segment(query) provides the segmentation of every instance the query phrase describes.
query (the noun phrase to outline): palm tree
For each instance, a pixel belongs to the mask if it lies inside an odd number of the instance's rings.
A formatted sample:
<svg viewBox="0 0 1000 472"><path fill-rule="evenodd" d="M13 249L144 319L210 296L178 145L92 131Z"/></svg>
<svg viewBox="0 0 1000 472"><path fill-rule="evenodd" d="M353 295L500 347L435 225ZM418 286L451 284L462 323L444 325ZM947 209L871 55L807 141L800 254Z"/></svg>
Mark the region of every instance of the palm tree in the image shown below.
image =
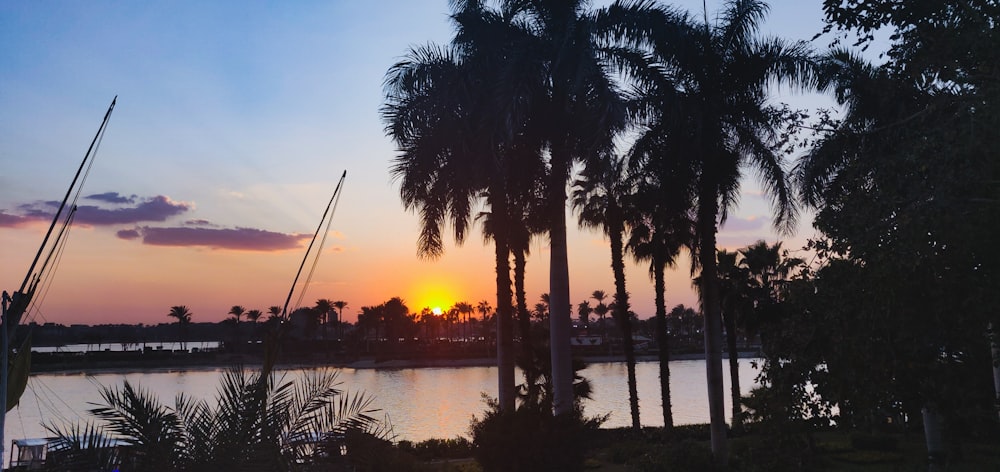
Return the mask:
<svg viewBox="0 0 1000 472"><path fill-rule="evenodd" d="M258 322L263 315L263 311L256 309L251 309L246 314L247 319L252 323L252 336L257 336L257 326Z"/></svg>
<svg viewBox="0 0 1000 472"><path fill-rule="evenodd" d="M719 290L723 321L725 325L730 376L732 417L732 430L739 430L742 426L741 390L739 376L738 349L737 345L738 335L738 327L748 310L747 303L751 298L750 288L747 271L737 259L738 253L719 250L717 256L719 279Z"/></svg>
<svg viewBox="0 0 1000 472"><path fill-rule="evenodd" d="M466 338L467 316L474 311L472 305L467 302L462 301L456 302L453 306L455 311L459 314L460 332L460 337L464 339ZM460 316L462 315L467 315L464 317Z"/></svg>
<svg viewBox="0 0 1000 472"><path fill-rule="evenodd" d="M253 372L235 368L224 372L215 403L179 395L173 407L165 405L149 391L125 381L120 388L106 386L101 389L103 403L89 411L101 424L90 423L62 429L49 428L56 437L49 458L67 470L114 470L123 465L130 470L167 471L240 470L327 470L346 466L341 450L344 439L358 435L386 439L392 434L387 422L376 417L379 410L372 408L372 397L363 394L349 395L343 392L336 371L326 370L311 372L295 382L280 381L269 371ZM112 436L129 444L128 451L92 446L109 445Z"/></svg>
<svg viewBox="0 0 1000 472"><path fill-rule="evenodd" d="M478 2L459 3L453 17L457 32L449 48L429 46L411 49L408 55L388 71L386 81L386 102L382 109L387 134L398 144L399 152L391 173L401 180L401 198L408 209L420 210L421 232L418 243L418 254L435 258L443 252L442 229L449 222L457 243L463 243L469 224L473 205L483 199L490 208L495 227L507 228L508 184L506 178L515 168L514 136L523 119L508 113L498 113L516 102L502 86L512 86L501 82L497 59L507 57L511 46L506 37L495 33L510 29L509 18L485 8ZM497 297L499 402L504 411L513 411L515 397L513 352L509 233L497 230L494 234Z"/></svg>
<svg viewBox="0 0 1000 472"><path fill-rule="evenodd" d="M601 290L596 290L591 293L591 298L595 300L597 304L594 308L594 313L598 315L601 328L602 343L607 343L606 332L606 327L604 321L604 317L609 311L609 307L604 302L607 296L605 292Z"/></svg>
<svg viewBox="0 0 1000 472"><path fill-rule="evenodd" d="M782 164L780 119L778 111L768 105L769 89L774 83L805 84L813 78L810 51L803 42L789 43L777 38L757 38L759 27L769 8L759 0L734 0L727 3L718 23L700 25L686 17L678 17L654 33L653 46L659 64L669 64L656 68L662 82L673 83L673 87L650 87L647 91L658 95L658 101L663 104L646 128L653 134L641 137L640 142L659 147L676 159L684 160L688 172L683 174L696 201L695 262L700 268L700 295L704 313L706 362L713 457L720 465L727 460L727 451L721 354L721 312L716 261L716 235L719 223L736 203L743 166L755 168L775 208L775 226L787 230L793 226L795 213L790 187Z"/></svg>
<svg viewBox="0 0 1000 472"><path fill-rule="evenodd" d="M579 323L581 328L586 329L588 328L590 319L589 317L594 311L593 307L591 307L588 299L580 302L577 306L577 312Z"/></svg>
<svg viewBox="0 0 1000 472"><path fill-rule="evenodd" d="M647 21L656 6L646 2L626 2L591 11L586 0L541 0L530 2L509 1L503 3L521 7L519 18L530 27L530 40L518 50L531 66L515 63L522 77L534 75L533 110L538 119L532 122L546 141L548 156L547 196L550 251L550 340L554 409L555 415L570 414L573 409L573 372L570 353L571 315L566 229L567 184L573 163L592 160L600 151L611 149L614 135L623 127L625 115L616 84L609 75L614 48L602 48L602 41L627 40L636 34L632 26Z"/></svg>
<svg viewBox="0 0 1000 472"><path fill-rule="evenodd" d="M180 333L179 334L182 345L182 349L186 349L186 338L188 325L190 324L192 317L191 311L184 305L172 306L170 311L167 316L176 319Z"/></svg>
<svg viewBox="0 0 1000 472"><path fill-rule="evenodd" d="M328 299L320 299L315 302L314 309L319 322L322 327L323 336L324 340L326 338L327 330L330 314L334 312L334 306L332 301Z"/></svg>
<svg viewBox="0 0 1000 472"><path fill-rule="evenodd" d="M690 242L690 223L683 211L669 202L658 201L663 192L662 187L652 188L648 185L643 185L633 221L633 227L629 244L636 262L649 261L649 274L654 282L656 317L655 330L659 355L659 370L664 428L670 430L673 426L669 363L670 359L670 349L667 328L667 314L665 298L665 269L673 266L681 248Z"/></svg>
<svg viewBox="0 0 1000 472"><path fill-rule="evenodd" d="M282 308L280 306L274 305L276 306L271 306L268 308L269 320L272 319L277 319L281 317Z"/></svg>
<svg viewBox="0 0 1000 472"><path fill-rule="evenodd" d="M348 306L347 302L341 300L333 301L333 305L337 310L336 315L335 334L339 340L343 338L343 310Z"/></svg>
<svg viewBox="0 0 1000 472"><path fill-rule="evenodd" d="M626 172L625 160L608 154L603 161L593 161L588 164L582 177L575 184L573 203L580 210L579 221L581 226L590 227L600 227L610 240L611 252L611 265L613 270L616 290L613 315L622 333L628 374L628 386L632 423L632 427L637 431L641 429L635 368L635 357L632 336L632 324L628 315L629 303L625 280L624 259L628 201L632 197L634 190L633 181Z"/></svg>
<svg viewBox="0 0 1000 472"><path fill-rule="evenodd" d="M246 313L246 309L242 306L238 305L233 305L228 313L231 317L226 320L228 322L232 324L234 332L234 352L238 354L241 351L240 346L240 338L239 334L240 328L239 326L241 317Z"/></svg>
<svg viewBox="0 0 1000 472"><path fill-rule="evenodd" d="M246 311L245 307L237 305L233 305L227 314L231 315L231 319L234 320L235 324L238 325L241 318L245 315Z"/></svg>

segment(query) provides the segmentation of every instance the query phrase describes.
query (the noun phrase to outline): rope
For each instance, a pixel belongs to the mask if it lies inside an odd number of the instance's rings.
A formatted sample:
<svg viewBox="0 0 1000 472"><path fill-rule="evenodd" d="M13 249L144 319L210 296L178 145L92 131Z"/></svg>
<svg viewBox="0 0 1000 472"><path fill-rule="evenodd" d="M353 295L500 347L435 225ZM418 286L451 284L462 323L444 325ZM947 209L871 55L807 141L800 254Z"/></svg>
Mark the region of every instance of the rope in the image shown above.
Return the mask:
<svg viewBox="0 0 1000 472"><path fill-rule="evenodd" d="M301 306L302 301L304 298L308 287L312 279L315 270L318 265L319 257L322 253L323 248L327 239L332 223L334 215L338 206L341 193L339 185L337 191L335 198L329 217L327 221L326 228L321 239L314 259L303 285L303 289L296 303L296 307Z"/></svg>

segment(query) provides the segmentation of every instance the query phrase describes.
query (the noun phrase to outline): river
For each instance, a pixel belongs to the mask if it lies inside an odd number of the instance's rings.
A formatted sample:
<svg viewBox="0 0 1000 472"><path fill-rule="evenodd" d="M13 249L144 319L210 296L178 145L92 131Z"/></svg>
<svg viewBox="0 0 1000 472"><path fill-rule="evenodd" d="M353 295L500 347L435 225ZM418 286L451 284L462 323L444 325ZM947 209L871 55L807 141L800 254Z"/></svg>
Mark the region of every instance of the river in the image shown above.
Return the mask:
<svg viewBox="0 0 1000 472"><path fill-rule="evenodd" d="M485 409L481 393L496 397L496 367L454 367L450 368L340 369L341 388L349 392L364 392L374 396L374 405L388 415L397 438L415 441L436 438L467 437L470 420ZM222 369L131 373L69 374L37 374L32 376L19 405L7 415L5 433L7 455L12 439L50 436L42 424L65 425L90 420L87 411L100 402L99 386L120 386L124 380L156 394L165 405L173 405L175 394L183 392L196 398L211 399L215 397ZM593 398L584 403L586 415L611 414L604 427L623 427L631 424L628 402L625 364L620 362L593 363L581 372L593 385ZM671 362L671 387L674 422L679 425L708 422L704 360L682 360ZM636 369L641 421L644 426L663 426L657 362L639 362ZM740 359L741 389L745 395L754 385L756 374L749 359ZM730 413L728 368L725 369L726 413ZM288 380L302 375L305 369L280 371Z"/></svg>

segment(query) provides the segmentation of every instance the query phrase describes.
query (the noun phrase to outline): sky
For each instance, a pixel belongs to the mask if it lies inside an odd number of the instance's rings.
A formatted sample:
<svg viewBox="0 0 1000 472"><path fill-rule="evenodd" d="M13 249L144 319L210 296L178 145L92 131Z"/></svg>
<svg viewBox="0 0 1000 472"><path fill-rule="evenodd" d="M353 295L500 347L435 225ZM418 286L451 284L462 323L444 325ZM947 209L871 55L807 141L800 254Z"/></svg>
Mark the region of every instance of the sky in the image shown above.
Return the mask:
<svg viewBox="0 0 1000 472"><path fill-rule="evenodd" d="M222 321L233 304L264 311L283 302L312 235L343 171L347 175L329 235L301 305L323 298L346 301L345 320L353 321L361 308L401 296L413 312L461 301L495 303L493 248L483 243L479 226L461 248L449 242L443 257L431 261L417 256L418 220L403 207L389 169L396 152L379 116L385 72L413 46L448 42L452 34L447 0L243 2L0 1L0 174L0 289L17 291L42 240L53 203L62 199L113 97L119 99L77 203L80 208L57 267L45 277L31 320L65 324L164 323L172 305L187 305L196 323ZM739 206L719 234L720 247L735 249L762 239L795 250L814 234L807 214L794 235L781 238L771 230L769 206L752 180L745 182ZM571 301L576 305L598 289L613 293L609 245L600 232L573 228L569 237ZM774 0L764 33L807 41L823 28L820 0ZM645 266L628 261L627 281L633 309L643 320L654 314L652 284ZM526 283L530 306L548 289L548 242L543 236L533 242ZM690 280L688 254L668 276L667 304L698 305ZM802 106L832 106L824 97L781 94L776 99ZM686 0L672 4L701 16L703 2ZM707 1L710 20L722 2ZM814 46L824 48L829 41L821 37Z"/></svg>

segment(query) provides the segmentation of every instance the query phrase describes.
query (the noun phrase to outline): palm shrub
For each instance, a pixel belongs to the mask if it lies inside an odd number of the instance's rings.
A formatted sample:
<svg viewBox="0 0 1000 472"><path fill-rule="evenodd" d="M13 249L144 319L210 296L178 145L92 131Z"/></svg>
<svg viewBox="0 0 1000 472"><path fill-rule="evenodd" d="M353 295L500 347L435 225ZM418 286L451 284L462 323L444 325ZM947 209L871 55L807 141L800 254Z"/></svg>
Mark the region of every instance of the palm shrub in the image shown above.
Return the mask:
<svg viewBox="0 0 1000 472"><path fill-rule="evenodd" d="M526 371L529 367L524 362L535 362L531 369L539 374L534 385L523 384L519 386L520 405L513 411L503 410L497 400L483 396L488 408L482 418L474 418L470 428L473 455L484 471L575 471L583 469L585 453L597 430L607 420L608 415L587 418L583 415L582 400L590 398L591 388L589 381L578 373L587 366L581 359L572 358L573 378L574 408L571 414L553 415L554 396L551 357L543 355L536 355L528 359L522 357L520 367ZM532 334L540 337L533 342L533 347L541 353L548 349L544 341L549 337L543 328Z"/></svg>
<svg viewBox="0 0 1000 472"><path fill-rule="evenodd" d="M148 391L126 382L120 387L101 387L103 403L90 411L100 422L61 428L51 425L45 426L56 438L49 461L50 470L112 470L122 467L132 470L159 471L287 471L310 470L323 466L325 470L354 460L345 438L359 434L379 439L391 438L391 427L386 419L375 416L379 411L372 408L372 397L362 394L349 395L339 388L338 372L333 370L312 371L293 381L278 377L268 369L258 373L234 366L224 373L214 404L179 394L172 406L167 406Z"/></svg>

